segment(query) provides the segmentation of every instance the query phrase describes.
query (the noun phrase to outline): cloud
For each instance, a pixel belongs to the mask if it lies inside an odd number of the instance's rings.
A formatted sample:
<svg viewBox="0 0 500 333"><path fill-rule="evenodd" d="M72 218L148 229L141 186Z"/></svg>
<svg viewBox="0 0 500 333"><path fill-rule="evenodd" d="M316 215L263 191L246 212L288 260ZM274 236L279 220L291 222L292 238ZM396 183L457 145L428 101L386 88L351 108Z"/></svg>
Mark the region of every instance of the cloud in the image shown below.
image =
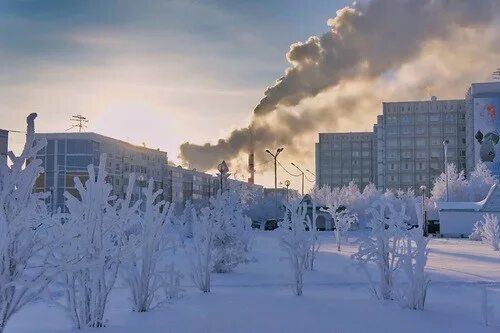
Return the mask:
<svg viewBox="0 0 500 333"><path fill-rule="evenodd" d="M181 146L181 157L195 167L202 169L211 169L222 159L231 160L248 151L252 133L258 159L265 160L265 149L284 145L289 159L300 160L312 168L314 142L319 131L341 131L370 130L381 109L381 102L385 100L428 99L432 93L445 98L461 98L470 82L484 80L496 65L495 61L500 55L498 29L498 3L493 0L473 1L403 0L372 0L364 6L356 5L339 10L336 16L327 22L331 30L319 37L314 36L301 43L292 44L287 56L290 66L276 84L265 91L265 96L255 108L254 115L247 127L234 130L227 137L216 142L198 145L187 142Z"/></svg>

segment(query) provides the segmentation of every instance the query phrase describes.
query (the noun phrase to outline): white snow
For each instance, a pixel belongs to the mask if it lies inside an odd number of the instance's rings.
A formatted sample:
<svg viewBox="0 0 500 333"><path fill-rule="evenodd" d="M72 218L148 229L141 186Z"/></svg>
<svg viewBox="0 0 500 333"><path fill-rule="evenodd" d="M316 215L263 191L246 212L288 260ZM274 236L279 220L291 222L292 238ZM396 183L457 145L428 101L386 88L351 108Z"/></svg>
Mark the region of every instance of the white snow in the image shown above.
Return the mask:
<svg viewBox="0 0 500 333"><path fill-rule="evenodd" d="M410 332L500 332L500 254L484 244L464 239L431 239L429 244L430 251L426 271L431 282L424 311L403 309L398 302L389 301L381 302L370 296L364 274L353 266L350 257L357 249L353 238L368 231L348 232L351 243L343 245L343 251L338 253L333 232L319 232L322 245L315 262L315 271L304 273L303 297L296 297L291 291L289 264L283 257L283 252L279 244L279 232L256 231L251 255L256 260L238 266L233 273L212 275L211 293L205 294L199 291L187 277L181 281L185 290L183 297L147 313L134 313L130 311L127 288L123 282L119 282L111 293L108 307L106 328L86 330L81 332L125 333L202 332L232 333L237 332L340 332ZM12 317L6 328L6 332L25 333L52 333L75 332L62 310L45 302L30 305ZM482 312L482 286L488 286L488 302L496 316L496 322L485 327ZM177 251L178 262L176 267L188 275L189 267L183 251Z"/></svg>

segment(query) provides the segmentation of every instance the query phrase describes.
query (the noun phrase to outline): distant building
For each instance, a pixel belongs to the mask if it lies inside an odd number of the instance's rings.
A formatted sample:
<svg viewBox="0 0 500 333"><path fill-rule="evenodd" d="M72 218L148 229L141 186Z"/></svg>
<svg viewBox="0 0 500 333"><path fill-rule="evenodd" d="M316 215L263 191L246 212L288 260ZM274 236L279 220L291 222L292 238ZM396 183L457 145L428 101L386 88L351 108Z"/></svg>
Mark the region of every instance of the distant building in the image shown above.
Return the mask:
<svg viewBox="0 0 500 333"><path fill-rule="evenodd" d="M319 133L319 141L316 145L316 174L317 184L320 188L324 186L339 187L349 184L349 182L354 181L361 188L374 181L374 169L373 165L374 161L373 156L374 152L373 145L374 141L372 132L354 132L350 133Z"/></svg>
<svg viewBox="0 0 500 333"><path fill-rule="evenodd" d="M8 133L10 133L6 130L4 130L0 129L0 156L7 156L8 148Z"/></svg>
<svg viewBox="0 0 500 333"><path fill-rule="evenodd" d="M169 165L167 168L168 172L167 193L167 200L176 204L180 204L184 205L186 201L190 201L196 205L207 205L212 194L211 189L212 176L208 174L194 170L185 169L179 166L173 166Z"/></svg>
<svg viewBox="0 0 500 333"><path fill-rule="evenodd" d="M479 161L486 163L494 175L500 176L500 82L487 82L485 83L473 83L468 90L466 97L467 106L466 139L467 172L470 173Z"/></svg>
<svg viewBox="0 0 500 333"><path fill-rule="evenodd" d="M38 133L35 138L46 138L47 146L38 156L41 160L45 171L36 181L36 190L49 192L48 204L51 209L64 209L64 192L67 191L76 196L77 192L73 178L78 177L84 182L88 178L87 165L99 166L101 154L107 153L106 169L108 182L113 186L112 193L120 197L125 197L130 172L136 174L136 186L133 193L134 199L138 199L151 178L154 180L154 189L167 191L167 153L162 151L133 145L129 143L94 133Z"/></svg>
<svg viewBox="0 0 500 333"><path fill-rule="evenodd" d="M456 165L459 170L464 170L466 155L465 146L466 142L465 131L466 110L465 101L461 99L451 100L437 100L435 97L428 101L383 102L383 114L379 117L375 129L377 144L377 174L376 178L379 189L418 189L421 185L431 188L434 181L444 170L444 152L443 141L448 139L448 162Z"/></svg>

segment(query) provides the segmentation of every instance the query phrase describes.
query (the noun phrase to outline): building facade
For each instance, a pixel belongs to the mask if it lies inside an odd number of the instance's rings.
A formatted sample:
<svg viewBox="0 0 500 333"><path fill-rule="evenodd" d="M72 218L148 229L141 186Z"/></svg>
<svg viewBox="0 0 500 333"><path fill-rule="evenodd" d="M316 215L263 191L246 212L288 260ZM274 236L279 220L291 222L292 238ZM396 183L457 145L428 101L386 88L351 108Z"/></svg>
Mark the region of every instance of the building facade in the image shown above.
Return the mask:
<svg viewBox="0 0 500 333"><path fill-rule="evenodd" d="M4 156L5 157L7 156L8 148L8 131L0 129L0 156Z"/></svg>
<svg viewBox="0 0 500 333"><path fill-rule="evenodd" d="M500 177L500 82L487 82L485 83L473 83L466 94L466 105L467 109L466 118L466 160L467 172L470 173L478 162L482 161L489 167L492 173Z"/></svg>
<svg viewBox="0 0 500 333"><path fill-rule="evenodd" d="M383 115L379 117L376 127L377 149L377 186L381 189L418 189L423 185L430 189L434 181L444 170L444 141L447 140L447 161L456 165L459 170L465 170L466 150L466 132L465 101L461 99L451 100L438 100L434 97L429 101L383 102Z"/></svg>
<svg viewBox="0 0 500 333"><path fill-rule="evenodd" d="M349 184L353 180L361 189L370 183L374 182L373 132L354 132L352 133L319 133L319 141L316 145L316 169L317 185L321 187L323 186L338 187Z"/></svg>
<svg viewBox="0 0 500 333"><path fill-rule="evenodd" d="M140 198L142 192L148 185L149 178L154 180L154 190L161 189L167 191L167 153L162 151L133 145L126 142L93 133L42 133L36 134L36 138L46 138L47 146L36 156L41 159L45 171L36 181L36 190L49 192L48 205L50 209L65 209L64 192L68 190L69 194L77 195L74 178L78 177L83 183L88 177L87 165L93 165L96 169L104 152L107 156L106 163L107 180L113 186L112 193L120 198L125 196L130 173L136 173L136 185L133 192L134 200Z"/></svg>

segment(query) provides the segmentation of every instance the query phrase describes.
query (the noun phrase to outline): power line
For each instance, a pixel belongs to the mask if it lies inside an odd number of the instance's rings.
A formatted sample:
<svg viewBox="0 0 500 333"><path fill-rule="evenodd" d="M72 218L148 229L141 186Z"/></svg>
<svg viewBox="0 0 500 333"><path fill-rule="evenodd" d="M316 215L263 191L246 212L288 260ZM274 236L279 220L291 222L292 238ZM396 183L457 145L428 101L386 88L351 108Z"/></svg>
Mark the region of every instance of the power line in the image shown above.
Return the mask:
<svg viewBox="0 0 500 333"><path fill-rule="evenodd" d="M311 180L306 176L304 175L306 180L312 183L316 182L312 180Z"/></svg>
<svg viewBox="0 0 500 333"><path fill-rule="evenodd" d="M283 170L290 175L294 177L298 177L303 175L301 174L293 174L286 169L279 161L278 163Z"/></svg>

